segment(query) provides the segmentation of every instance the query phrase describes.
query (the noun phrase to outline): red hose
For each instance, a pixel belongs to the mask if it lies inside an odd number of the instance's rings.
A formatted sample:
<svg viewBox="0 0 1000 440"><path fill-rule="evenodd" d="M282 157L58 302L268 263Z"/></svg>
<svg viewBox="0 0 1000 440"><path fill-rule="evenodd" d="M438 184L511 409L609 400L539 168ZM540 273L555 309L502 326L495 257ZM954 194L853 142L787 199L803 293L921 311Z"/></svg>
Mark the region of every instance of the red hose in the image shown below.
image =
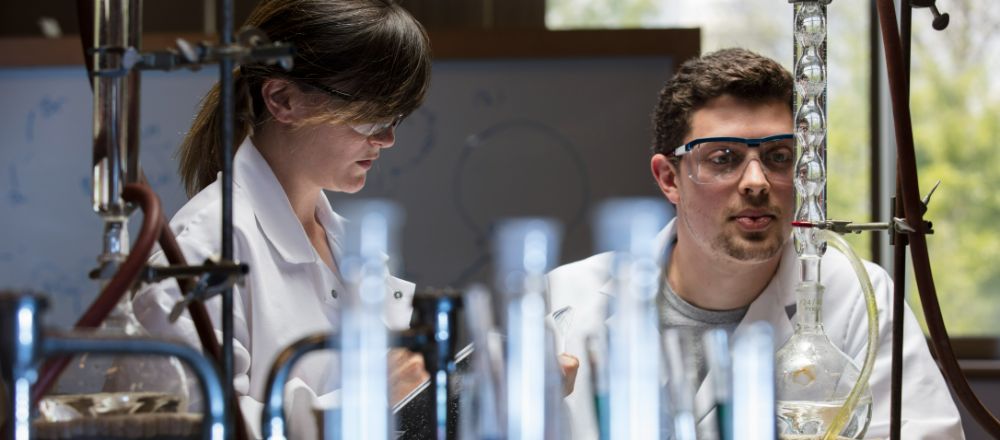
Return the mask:
<svg viewBox="0 0 1000 440"><path fill-rule="evenodd" d="M206 307L201 301L193 301L188 304L188 311L194 324L204 352L219 365L221 364L221 346L216 338L215 331ZM187 265L186 260L167 221L164 217L161 221L163 226L160 231L159 243L169 263L174 266ZM236 439L245 440L249 438L238 399L232 401L236 432ZM193 286L193 279L188 279L177 281L183 295L190 291Z"/></svg>
<svg viewBox="0 0 1000 440"><path fill-rule="evenodd" d="M218 363L221 356L221 349L218 341L215 336L214 328L207 310L203 303L199 301L193 301L188 304L188 309L197 332L201 344L205 353ZM187 262L176 240L175 236L169 227L165 218L162 220L164 227L160 229L159 244L170 265L177 266L186 266ZM192 289L194 284L192 279L177 279L183 297Z"/></svg>
<svg viewBox="0 0 1000 440"><path fill-rule="evenodd" d="M1000 438L1000 423L981 402L970 387L954 355L938 302L928 252L918 182L910 110L907 104L899 31L897 25L894 0L877 0L877 4L892 101L894 127L896 132L898 169L902 190L902 199L907 223L918 231L909 235L912 261L920 299L931 338L932 346L936 353L938 362L946 378L965 407L982 428L995 438Z"/></svg>
<svg viewBox="0 0 1000 440"><path fill-rule="evenodd" d="M146 186L138 184L125 184L122 196L125 201L138 204L143 212L143 221L138 237L132 250L117 272L75 325L75 329L97 328L110 313L136 280L147 260L163 225L160 204L154 192ZM72 357L50 358L41 368L38 381L32 391L33 401L37 401L48 392L62 372L71 361Z"/></svg>

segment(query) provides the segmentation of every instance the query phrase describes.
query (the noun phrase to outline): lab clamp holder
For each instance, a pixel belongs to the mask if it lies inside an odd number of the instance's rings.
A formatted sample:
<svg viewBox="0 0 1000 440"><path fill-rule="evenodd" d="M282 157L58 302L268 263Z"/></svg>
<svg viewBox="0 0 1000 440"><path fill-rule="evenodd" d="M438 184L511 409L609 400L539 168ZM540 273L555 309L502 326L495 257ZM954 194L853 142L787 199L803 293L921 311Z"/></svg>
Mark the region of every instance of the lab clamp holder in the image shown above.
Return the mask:
<svg viewBox="0 0 1000 440"><path fill-rule="evenodd" d="M176 48L142 53L133 47L105 47L88 49L88 56L96 53L115 54L121 57L121 68L96 70L92 73L98 77L116 77L125 75L133 70L146 70L169 71L181 69L198 70L205 65L218 63L223 59L230 59L239 64L249 64L262 63L268 65L277 65L287 72L293 68L294 47L286 43L270 41L267 35L258 29L251 27L245 27L237 34L237 43L226 45L217 45L207 42L191 43L181 38L176 39Z"/></svg>
<svg viewBox="0 0 1000 440"><path fill-rule="evenodd" d="M428 388L418 387L417 392L429 389L434 397L424 417L404 421L398 428L406 433L400 438L413 439L424 438L457 439L457 415L454 389L457 370L456 356L457 342L458 314L462 306L462 298L459 292L451 289L433 290L417 291L413 299L414 318L410 329L398 332L390 336L389 345L420 353L430 377ZM268 376L264 394L265 400L261 423L263 439L274 440L287 438L287 425L284 414L284 386L295 363L308 353L320 350L338 350L340 346L340 335L335 332L308 336L294 342L277 355ZM394 412L400 413L400 408L395 408Z"/></svg>
<svg viewBox="0 0 1000 440"><path fill-rule="evenodd" d="M867 231L887 231L890 237L890 245L898 238L904 239L909 234L918 232L915 228L908 224L905 218L894 217L888 222L870 222L858 223L842 220L827 220L818 222L798 221L793 221L792 225L796 227L826 230L843 235L851 233L858 234ZM926 196L922 199L920 209L923 214L928 210L931 198L942 182L939 179ZM932 221L923 220L923 224L919 232L924 234L934 234ZM891 204L895 205L895 196L891 200Z"/></svg>
<svg viewBox="0 0 1000 440"><path fill-rule="evenodd" d="M216 367L198 351L184 345L149 338L81 336L42 332L41 319L47 306L47 299L32 293L13 293L0 293L0 370L3 379L12 388L6 397L10 417L5 423L2 433L3 438L14 440L30 440L33 430L31 415L31 386L38 376L41 360L48 357L85 353L104 354L151 354L177 357L189 365L200 379L200 388L207 401L203 408L201 439L223 440L226 436L226 425L224 421L224 402L221 382Z"/></svg>

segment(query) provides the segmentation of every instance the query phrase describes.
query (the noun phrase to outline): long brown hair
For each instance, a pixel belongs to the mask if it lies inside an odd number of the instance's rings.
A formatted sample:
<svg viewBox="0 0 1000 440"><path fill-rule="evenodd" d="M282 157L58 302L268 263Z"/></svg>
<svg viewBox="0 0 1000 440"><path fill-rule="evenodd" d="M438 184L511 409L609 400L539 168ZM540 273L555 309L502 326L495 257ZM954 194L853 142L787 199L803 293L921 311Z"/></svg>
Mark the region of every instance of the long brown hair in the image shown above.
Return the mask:
<svg viewBox="0 0 1000 440"><path fill-rule="evenodd" d="M291 44L295 46L294 69L287 73L277 66L247 65L235 70L236 112L234 150L253 129L270 117L261 95L261 86L268 78L285 78L293 81L305 91L316 92L325 105L334 99L324 94L316 86L343 91L353 96L338 106L326 105L321 119L328 121L374 121L409 114L421 104L428 86L431 66L429 40L422 26L406 11L392 0L263 0L252 12L246 24L262 30L272 40ZM222 121L217 109L221 97L217 83L202 100L201 108L179 150L179 172L188 195L192 196L212 182L221 170L221 140L219 132Z"/></svg>

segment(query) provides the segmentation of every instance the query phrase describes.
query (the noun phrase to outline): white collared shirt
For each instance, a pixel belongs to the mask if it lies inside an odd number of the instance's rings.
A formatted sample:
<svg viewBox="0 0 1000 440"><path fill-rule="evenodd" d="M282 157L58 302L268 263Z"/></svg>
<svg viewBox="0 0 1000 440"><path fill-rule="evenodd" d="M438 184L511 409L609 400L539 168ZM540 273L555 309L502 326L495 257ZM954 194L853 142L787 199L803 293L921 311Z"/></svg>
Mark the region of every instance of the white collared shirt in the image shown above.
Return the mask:
<svg viewBox="0 0 1000 440"><path fill-rule="evenodd" d="M234 259L251 267L242 285L234 287L234 386L251 431L259 432L261 402L268 373L277 354L290 344L307 335L330 332L337 328L340 303L346 291L338 275L325 264L313 247L277 179L263 157L248 138L238 149L234 157L233 198ZM183 206L169 223L189 264L201 264L208 258L218 258L221 253L221 183L217 179ZM313 398L335 392L339 387L331 353L316 353L306 357L293 369L286 391L286 411L296 438L313 438L315 425L310 410ZM136 293L133 303L136 316L151 334L178 338L195 347L200 346L194 325L186 313L174 324L166 319L179 297L179 290L173 279L153 285L146 285ZM414 284L390 277L387 281L384 318L388 327L395 330L408 328ZM334 212L322 193L316 203L317 218L326 231L328 241L335 255L340 246L344 219ZM205 303L221 342L221 298L215 297ZM156 252L150 260L158 264L167 264L162 252Z"/></svg>
<svg viewBox="0 0 1000 440"><path fill-rule="evenodd" d="M567 352L581 359L573 393L565 399L571 413L573 439L597 439L591 371L586 358L586 335L603 331L608 303L614 294L610 274L611 254L604 253L557 268L548 275L552 310L571 305L577 310L574 321L587 326L578 325L567 338ZM911 310L907 304L904 317L902 439L963 439L964 435L959 414L942 376L929 352L924 335ZM829 339L859 365L863 364L867 339L866 311L860 286L847 258L831 247L822 258L821 282L825 288L822 318ZM867 437L888 438L890 397L892 280L882 268L870 262L864 262L877 296L879 345L872 375L869 381L873 397L872 418ZM792 243L787 243L777 272L763 292L753 301L734 333L740 334L753 322L765 321L772 325L776 350L793 335L793 326L786 309L796 304L795 287L799 280L797 257ZM696 395L696 411L700 426L715 424L709 381L712 375L711 370ZM676 221L671 221L656 238L660 250L676 239Z"/></svg>

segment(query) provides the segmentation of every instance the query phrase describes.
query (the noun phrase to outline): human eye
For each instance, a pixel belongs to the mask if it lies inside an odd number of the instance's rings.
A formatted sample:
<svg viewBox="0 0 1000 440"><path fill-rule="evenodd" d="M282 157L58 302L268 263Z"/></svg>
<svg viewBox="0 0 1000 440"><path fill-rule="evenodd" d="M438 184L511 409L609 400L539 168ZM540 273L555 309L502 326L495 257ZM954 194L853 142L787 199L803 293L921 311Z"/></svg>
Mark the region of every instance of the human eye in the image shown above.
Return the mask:
<svg viewBox="0 0 1000 440"><path fill-rule="evenodd" d="M767 150L765 159L768 163L776 165L785 166L791 163L794 159L794 153L792 148L787 145L777 145Z"/></svg>
<svg viewBox="0 0 1000 440"><path fill-rule="evenodd" d="M737 163L741 162L742 159L738 149L732 145L723 143L709 143L707 144L702 144L703 152L702 156L703 158L702 162L708 165L719 168L729 167Z"/></svg>

